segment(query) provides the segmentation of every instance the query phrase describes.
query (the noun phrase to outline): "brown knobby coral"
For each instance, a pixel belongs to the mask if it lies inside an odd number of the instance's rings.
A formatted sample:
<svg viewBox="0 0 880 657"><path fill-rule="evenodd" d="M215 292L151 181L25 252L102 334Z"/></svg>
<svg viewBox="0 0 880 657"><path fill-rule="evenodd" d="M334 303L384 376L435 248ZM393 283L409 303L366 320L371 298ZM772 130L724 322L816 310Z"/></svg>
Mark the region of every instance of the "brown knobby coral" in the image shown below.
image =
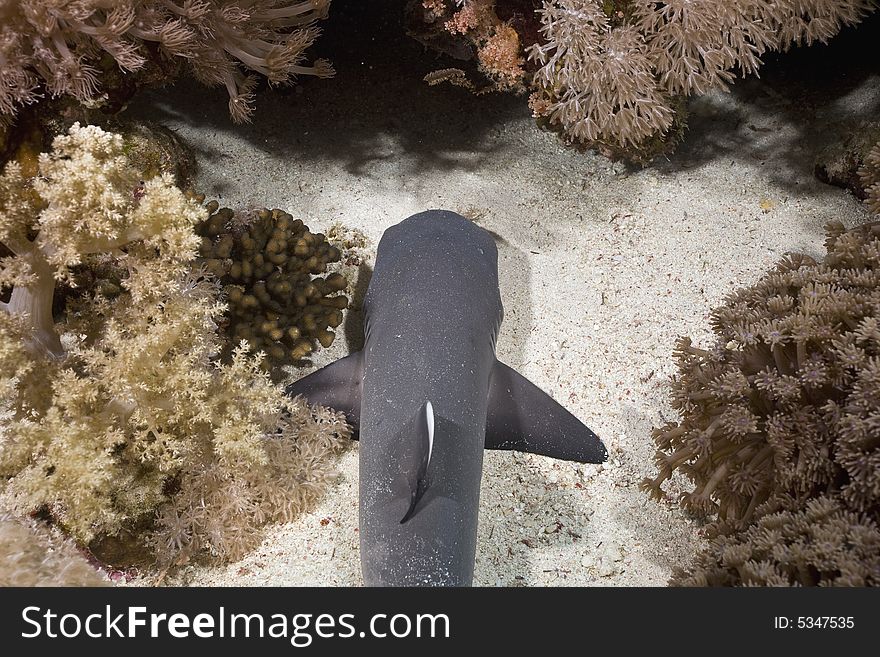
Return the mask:
<svg viewBox="0 0 880 657"><path fill-rule="evenodd" d="M681 586L880 586L880 531L875 521L865 515L849 511L836 500L824 496L808 501L802 510L782 511L764 516L742 533L715 537L688 569L677 570L671 584Z"/></svg>
<svg viewBox="0 0 880 657"><path fill-rule="evenodd" d="M710 349L699 349L684 338L675 349L680 371L673 384L672 402L682 419L655 430L659 475L642 483L656 497L663 496L661 485L677 471L692 481L693 489L682 496L683 505L695 513L716 518L716 530L742 529L766 512L795 508L821 493L839 497L847 509L878 519L880 486L880 443L876 439L880 406L880 224L869 224L846 232L840 223L828 224L827 255L821 264L804 257L790 257L752 286L733 293L711 316L716 342Z"/></svg>
<svg viewBox="0 0 880 657"><path fill-rule="evenodd" d="M252 113L253 93L259 74L272 83L288 83L299 75L332 76L333 68L324 59L306 65L304 52L320 34L314 23L326 17L330 0L21 0L0 2L0 117L13 115L21 105L37 100L44 90L51 95L71 95L85 102L97 101L103 92L102 81L107 60L131 75L153 60L185 63L196 78L207 85L225 85L229 95L229 110L235 122L248 121Z"/></svg>
<svg viewBox="0 0 880 657"><path fill-rule="evenodd" d="M328 479L327 459L349 433L342 416L291 401L262 369L261 360L240 344L225 364L217 359L222 345L216 330L225 310L217 283L196 261L200 239L193 228L209 214L197 201L187 198L165 175L144 181L124 155L122 138L95 127L74 126L68 135L56 138L52 152L40 156L39 178L24 178L17 164L9 164L0 179L0 242L8 252L0 261L0 287L13 290L0 309L0 469L4 504L19 516L42 511L82 544L146 524L162 509L153 545L163 550L160 560L170 563L179 549L191 553L204 547L223 557L239 554L242 545L251 545L257 528L273 518L288 517L316 497ZM69 296L66 309L54 312L52 298L56 283L73 280L73 272L82 266L115 273L119 282L110 289L83 289ZM218 496L201 487L205 471L215 479L239 482ZM231 535L222 534L227 524L199 519L238 513ZM181 519L174 530L167 523L172 507Z"/></svg>
<svg viewBox="0 0 880 657"><path fill-rule="evenodd" d="M233 211L212 201L207 206L212 215L197 228L203 237L200 255L205 259L206 267L224 286L229 307L227 332L235 344L245 339L254 350L263 350L275 365L299 361L313 351L315 341L328 348L335 339L334 329L342 323L342 310L348 306L347 297L335 293L346 290L347 280L337 272L321 278L329 263L339 262L341 253L320 233L311 233L302 221L279 209L261 209L249 218L236 217Z"/></svg>

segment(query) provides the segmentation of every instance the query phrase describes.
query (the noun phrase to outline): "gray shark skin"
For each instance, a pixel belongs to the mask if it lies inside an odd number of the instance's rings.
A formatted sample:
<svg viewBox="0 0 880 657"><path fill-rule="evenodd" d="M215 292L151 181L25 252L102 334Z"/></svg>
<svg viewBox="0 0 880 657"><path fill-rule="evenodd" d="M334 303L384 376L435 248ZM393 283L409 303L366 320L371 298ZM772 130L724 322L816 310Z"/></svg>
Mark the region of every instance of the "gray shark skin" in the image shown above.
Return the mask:
<svg viewBox="0 0 880 657"><path fill-rule="evenodd" d="M344 412L359 435L360 550L363 578L367 585L402 586L440 585L465 586L472 583L475 557L480 483L484 448L521 450L573 461L599 463L608 457L604 446L597 436L544 392L495 358L495 345L503 314L499 290L496 246L489 233L454 212L433 210L414 215L386 230L379 244L375 268L364 302L365 348L294 383L287 392Z"/></svg>

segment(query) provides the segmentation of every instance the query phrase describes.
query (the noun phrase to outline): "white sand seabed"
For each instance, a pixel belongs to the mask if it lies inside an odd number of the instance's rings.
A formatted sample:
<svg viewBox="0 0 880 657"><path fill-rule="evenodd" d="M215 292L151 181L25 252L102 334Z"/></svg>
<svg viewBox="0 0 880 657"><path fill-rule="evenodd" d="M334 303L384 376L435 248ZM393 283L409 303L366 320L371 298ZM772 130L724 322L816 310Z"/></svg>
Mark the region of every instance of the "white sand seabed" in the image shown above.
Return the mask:
<svg viewBox="0 0 880 657"><path fill-rule="evenodd" d="M515 452L485 452L475 585L665 585L674 566L686 565L700 545L699 526L671 502L656 503L638 488L639 480L654 473L651 428L675 417L668 402L668 379L675 371L671 349L680 335L705 345L710 338L707 313L737 287L751 283L790 250L823 255L824 223L837 218L851 226L869 219L866 210L848 192L819 183L811 174L812 160L786 101L755 87L749 99L718 93L696 103L686 144L669 162L637 170L564 147L556 136L538 129L520 97L473 98L459 88L421 90L437 123L424 113L385 124L374 107L346 117L346 109L323 104L328 83L319 80L291 98L260 95L254 127L234 129L222 114L222 95L195 105L182 89L153 95L149 112L194 145L203 163L197 183L208 195L234 206L283 207L318 231L338 223L364 232L372 255L384 229L410 215L434 207L478 215L478 223L499 236L500 285L506 312L497 355L560 401L604 439L612 455L607 465L583 465ZM197 585L361 585L357 527L358 446L355 442L338 461L340 476L315 508L289 524L269 527L262 545L239 562L222 567L188 566L172 577L172 582ZM872 79L856 101L840 99L854 113L876 106L880 81ZM348 352L344 339L316 357L316 368ZM474 111L497 112L498 118L473 127Z"/></svg>

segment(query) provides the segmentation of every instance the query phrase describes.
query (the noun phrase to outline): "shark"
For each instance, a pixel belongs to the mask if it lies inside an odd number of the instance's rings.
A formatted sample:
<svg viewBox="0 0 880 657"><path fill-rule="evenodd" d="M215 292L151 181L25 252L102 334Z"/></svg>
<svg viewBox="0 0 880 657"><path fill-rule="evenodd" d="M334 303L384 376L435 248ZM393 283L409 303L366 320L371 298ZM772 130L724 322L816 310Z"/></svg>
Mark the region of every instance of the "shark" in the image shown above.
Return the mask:
<svg viewBox="0 0 880 657"><path fill-rule="evenodd" d="M385 230L378 246L374 270L363 301L364 347L291 384L286 393L343 412L359 440L359 531L361 571L367 586L471 586L476 554L479 499L484 449L515 450L584 463L602 463L608 453L601 439L548 394L496 358L496 344L503 317L496 244L491 234L463 216L447 210L429 210L409 217Z"/></svg>

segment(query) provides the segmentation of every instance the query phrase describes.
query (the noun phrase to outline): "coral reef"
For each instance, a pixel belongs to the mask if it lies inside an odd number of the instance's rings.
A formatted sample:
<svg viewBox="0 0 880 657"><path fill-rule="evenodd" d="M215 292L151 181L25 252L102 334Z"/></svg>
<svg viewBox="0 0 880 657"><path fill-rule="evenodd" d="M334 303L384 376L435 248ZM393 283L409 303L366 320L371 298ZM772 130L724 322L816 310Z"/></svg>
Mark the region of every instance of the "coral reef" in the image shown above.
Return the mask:
<svg viewBox="0 0 880 657"><path fill-rule="evenodd" d="M8 515L0 515L0 587L71 586L107 586L108 580L100 575L70 541L51 531L32 522L25 522Z"/></svg>
<svg viewBox="0 0 880 657"><path fill-rule="evenodd" d="M316 497L328 475L326 457L340 446L349 431L341 416L293 402L271 381L245 345L238 345L228 363L217 362L220 344L216 328L225 311L216 281L195 264L200 240L193 229L209 212L172 185L167 174L144 181L125 155L122 137L75 124L68 135L55 138L52 152L39 156L39 176L27 179L16 162L8 164L0 180L0 242L7 251L0 263L0 286L12 290L0 309L0 465L6 504L18 516L41 511L82 544L149 523L161 508L160 529L152 544L164 550L159 561L172 562L178 549L189 555L204 546L220 556L239 554L239 544L252 545L256 528L276 517L287 517ZM206 509L195 481L209 471L212 478L239 482L213 501L230 507ZM101 283L68 296L67 307L56 315L53 305L54 287L75 282L82 267L96 272L89 280ZM233 536L220 535L225 524L199 518L233 512L240 514ZM252 473L284 466L286 477L264 478ZM178 524L169 527L170 507L177 510Z"/></svg>
<svg viewBox="0 0 880 657"><path fill-rule="evenodd" d="M806 507L799 511L782 511L762 517L758 522L739 534L716 537L689 569L677 571L670 584L682 586L730 586L734 585L759 586L880 586L880 534L876 522L862 515L845 510L837 501L823 496L807 502Z"/></svg>
<svg viewBox="0 0 880 657"><path fill-rule="evenodd" d="M348 306L348 299L343 295L331 296L346 289L347 281L341 274L333 273L325 277L312 277L326 271L327 265L340 261L340 250L330 244L322 233L312 234L302 221L279 209L258 211L252 219L236 217L233 211L212 201L207 206L212 215L197 229L203 237L200 253L205 260L207 271L216 276L225 287L229 307L227 332L235 344L245 339L253 349L264 350L271 362L277 365L300 361L313 351L314 340L329 348L335 337L333 330L342 323L342 310Z"/></svg>
<svg viewBox="0 0 880 657"><path fill-rule="evenodd" d="M39 98L44 91L53 96L70 95L86 103L114 102L106 97L118 87L129 85L133 75L152 66L163 71L150 73L155 78L184 63L194 76L204 84L225 86L229 95L229 111L234 121L248 121L252 113L253 93L259 74L273 84L286 84L299 75L332 76L334 71L328 62L319 59L310 66L303 63L304 52L320 34L314 23L327 15L330 0L123 0L115 3L104 0L24 0L0 2L0 119L14 115L18 108Z"/></svg>
<svg viewBox="0 0 880 657"><path fill-rule="evenodd" d="M181 473L179 490L160 508L156 528L148 538L163 563L203 552L223 561L236 560L258 545L262 538L259 527L272 522L287 522L309 507L334 479L336 473L330 465L330 456L338 452L348 443L350 432L342 415L322 407L309 407L301 398L287 403L285 418L278 431L263 438L262 445L266 458L257 468L251 461L228 462L215 459L193 464Z"/></svg>
<svg viewBox="0 0 880 657"><path fill-rule="evenodd" d="M772 50L786 50L792 45L826 42L844 26L854 24L877 6L869 0L838 2L815 0L784 3L752 2L744 0L691 2L681 1L659 3L648 0L623 0L603 3L596 0L544 0L542 11L542 42L531 47L528 54L541 66L533 83L537 90L530 103L536 115L548 117L574 139L642 153L644 157L650 157L655 147L648 142L674 131L678 98L722 88L735 79L735 71L745 75L757 72L762 54Z"/></svg>
<svg viewBox="0 0 880 657"><path fill-rule="evenodd" d="M830 39L844 26L855 24L878 6L873 0L802 0L782 3L720 0L656 2L648 0L412 0L408 13L411 34L427 45L460 59L475 58L495 89L532 90L529 100L534 116L564 132L568 140L643 163L673 148L685 129L685 101L688 96L724 88L738 76L757 73L763 54ZM465 79L461 69L446 69L443 75L426 78L429 82L446 81L484 93L485 87Z"/></svg>
<svg viewBox="0 0 880 657"><path fill-rule="evenodd" d="M735 292L711 315L716 341L710 349L700 349L684 338L676 348L680 374L673 380L672 402L682 419L654 430L658 475L641 483L657 499L664 497L663 484L679 472L692 483L692 489L681 494L681 504L694 514L712 519L707 531L714 539L688 572L678 573L674 581L683 585L786 584L863 585L880 583L880 531L880 439L880 222L869 223L847 231L840 222L827 224L826 257L818 263L805 256L790 256L754 285Z"/></svg>
<svg viewBox="0 0 880 657"><path fill-rule="evenodd" d="M872 223L845 233L841 224L829 224L828 253L822 264L805 257L790 257L753 286L735 292L711 315L717 343L709 350L697 349L685 338L676 349L680 373L673 383L673 404L683 419L656 430L658 476L643 483L655 497L662 497L661 485L679 470L694 484L694 490L682 496L683 506L697 514L717 517L717 530L742 529L758 517L825 492L842 496L849 509L876 517L880 479L880 451L872 429L880 412L876 373L880 359L880 286L880 225Z"/></svg>

